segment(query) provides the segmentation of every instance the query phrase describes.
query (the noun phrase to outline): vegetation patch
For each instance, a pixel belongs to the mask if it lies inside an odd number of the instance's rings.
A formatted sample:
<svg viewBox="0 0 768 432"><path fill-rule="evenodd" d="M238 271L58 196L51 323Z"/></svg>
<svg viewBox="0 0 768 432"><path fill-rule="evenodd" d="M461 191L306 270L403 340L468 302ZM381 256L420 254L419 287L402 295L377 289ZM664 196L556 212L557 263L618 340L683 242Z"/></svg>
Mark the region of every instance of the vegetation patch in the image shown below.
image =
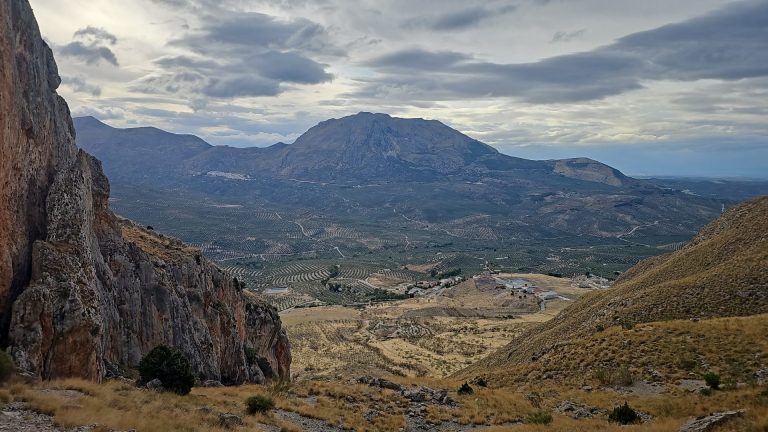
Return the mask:
<svg viewBox="0 0 768 432"><path fill-rule="evenodd" d="M144 385L155 379L161 380L163 389L182 395L185 395L189 393L195 381L189 361L181 352L174 348L161 345L151 350L141 361L139 365L140 378L140 382Z"/></svg>

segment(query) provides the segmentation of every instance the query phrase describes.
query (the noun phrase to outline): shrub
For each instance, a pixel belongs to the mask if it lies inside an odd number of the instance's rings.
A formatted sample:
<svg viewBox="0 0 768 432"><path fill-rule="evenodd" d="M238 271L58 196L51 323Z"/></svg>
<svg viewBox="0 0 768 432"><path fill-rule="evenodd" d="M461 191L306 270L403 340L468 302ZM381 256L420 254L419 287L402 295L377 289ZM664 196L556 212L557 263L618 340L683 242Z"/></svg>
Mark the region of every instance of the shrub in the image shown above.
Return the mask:
<svg viewBox="0 0 768 432"><path fill-rule="evenodd" d="M487 383L486 379L482 377L477 377L474 383L479 386L483 387L487 387L488 384Z"/></svg>
<svg viewBox="0 0 768 432"><path fill-rule="evenodd" d="M246 361L248 366L252 366L253 365L257 362L258 354L257 350L251 347L246 346L243 348Z"/></svg>
<svg viewBox="0 0 768 432"><path fill-rule="evenodd" d="M718 390L720 386L721 382L721 379L719 374L713 372L709 372L703 375L703 377L705 382L710 388L714 390Z"/></svg>
<svg viewBox="0 0 768 432"><path fill-rule="evenodd" d="M194 384L195 379L192 373L189 361L181 352L176 349L161 345L151 350L141 361L139 365L140 378L140 382L144 384L154 379L159 379L162 383L165 389L176 393L182 395L188 394Z"/></svg>
<svg viewBox="0 0 768 432"><path fill-rule="evenodd" d="M543 404L543 399L541 395L537 392L533 392L526 395L527 400L529 401L534 408L541 408Z"/></svg>
<svg viewBox="0 0 768 432"><path fill-rule="evenodd" d="M15 367L12 359L10 355L5 351L0 349L0 382L4 382L8 380L15 372Z"/></svg>
<svg viewBox="0 0 768 432"><path fill-rule="evenodd" d="M711 388L707 387L700 389L699 393L704 396L708 396L712 395L713 392Z"/></svg>
<svg viewBox="0 0 768 432"><path fill-rule="evenodd" d="M641 421L640 417L634 409L629 406L627 402L622 406L616 407L612 410L608 417L609 421L617 423L624 425L638 423Z"/></svg>
<svg viewBox="0 0 768 432"><path fill-rule="evenodd" d="M548 412L541 410L529 414L526 418L525 423L534 424L542 424L546 425L551 423L553 419L551 415Z"/></svg>
<svg viewBox="0 0 768 432"><path fill-rule="evenodd" d="M630 386L634 383L634 377L628 367L624 366L617 369L603 368L603 367L595 369L592 376L601 384L607 386L611 385Z"/></svg>
<svg viewBox="0 0 768 432"><path fill-rule="evenodd" d="M255 395L246 399L245 403L246 407L246 411L249 415L253 415L259 413L265 413L275 407L274 401L271 397L263 395Z"/></svg>
<svg viewBox="0 0 768 432"><path fill-rule="evenodd" d="M634 383L634 377L628 367L625 366L618 369L614 374L613 381L615 385L630 386Z"/></svg>
<svg viewBox="0 0 768 432"><path fill-rule="evenodd" d="M460 395L470 395L474 393L474 391L472 387L466 382L461 385L457 392Z"/></svg>
<svg viewBox="0 0 768 432"><path fill-rule="evenodd" d="M693 353L689 352L685 352L680 354L677 359L677 364L678 368L688 371L690 371L697 367L697 361L696 357Z"/></svg>

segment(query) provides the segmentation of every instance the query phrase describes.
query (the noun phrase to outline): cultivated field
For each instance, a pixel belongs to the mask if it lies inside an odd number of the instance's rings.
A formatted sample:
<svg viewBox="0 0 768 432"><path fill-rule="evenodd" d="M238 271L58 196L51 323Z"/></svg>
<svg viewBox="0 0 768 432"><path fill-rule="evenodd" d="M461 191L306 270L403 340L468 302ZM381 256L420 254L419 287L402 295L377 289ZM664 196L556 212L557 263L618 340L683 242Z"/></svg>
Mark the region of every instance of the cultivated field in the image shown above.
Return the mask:
<svg viewBox="0 0 768 432"><path fill-rule="evenodd" d="M298 308L282 311L281 316L290 338L294 355L293 374L297 380L325 377L390 374L419 377L445 377L484 357L504 345L529 324L549 320L574 299L589 291L574 286L571 280L536 274L499 274L506 279L524 278L543 290L555 290L562 294L563 298L541 302L536 296L498 287L494 284L487 287L471 279L437 294L403 300L352 307L332 306Z"/></svg>

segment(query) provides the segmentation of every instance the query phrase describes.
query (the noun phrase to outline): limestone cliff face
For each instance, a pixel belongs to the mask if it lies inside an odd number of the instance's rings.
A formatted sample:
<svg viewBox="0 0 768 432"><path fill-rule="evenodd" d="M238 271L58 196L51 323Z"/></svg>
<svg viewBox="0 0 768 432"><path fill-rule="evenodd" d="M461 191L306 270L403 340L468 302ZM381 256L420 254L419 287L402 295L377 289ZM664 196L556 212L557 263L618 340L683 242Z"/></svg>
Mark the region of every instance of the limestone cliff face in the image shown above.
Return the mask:
<svg viewBox="0 0 768 432"><path fill-rule="evenodd" d="M288 341L276 311L240 290L225 273L179 241L160 236L115 217L108 208L109 185L98 160L75 147L72 123L66 103L55 93L60 81L51 51L43 41L27 0L10 0L0 3L0 201L0 336L21 368L47 378L78 376L99 380L126 367L136 367L142 355L160 343L177 347L187 355L200 378L236 383L264 380L262 371L245 354L251 350L268 361L277 375L288 378L291 358Z"/></svg>

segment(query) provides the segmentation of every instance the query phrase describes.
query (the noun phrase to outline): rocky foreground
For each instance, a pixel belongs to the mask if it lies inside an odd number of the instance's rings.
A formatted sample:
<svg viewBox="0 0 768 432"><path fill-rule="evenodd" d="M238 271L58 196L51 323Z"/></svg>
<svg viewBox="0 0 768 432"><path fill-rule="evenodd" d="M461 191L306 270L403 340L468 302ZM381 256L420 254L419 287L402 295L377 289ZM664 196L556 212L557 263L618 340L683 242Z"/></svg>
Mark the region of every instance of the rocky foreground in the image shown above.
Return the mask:
<svg viewBox="0 0 768 432"><path fill-rule="evenodd" d="M274 374L288 378L291 358L288 340L274 309L247 296L236 282L200 255L199 251L117 219L108 207L109 185L98 160L76 147L72 122L67 105L56 92L61 80L50 48L43 42L28 0L11 0L0 3L0 198L3 204L0 208L0 345L7 348L24 374L51 378L75 376L96 380L121 374L124 369L136 366L144 353L161 344L177 347L190 359L196 376L232 384L263 381L264 374L252 357L268 362Z"/></svg>

